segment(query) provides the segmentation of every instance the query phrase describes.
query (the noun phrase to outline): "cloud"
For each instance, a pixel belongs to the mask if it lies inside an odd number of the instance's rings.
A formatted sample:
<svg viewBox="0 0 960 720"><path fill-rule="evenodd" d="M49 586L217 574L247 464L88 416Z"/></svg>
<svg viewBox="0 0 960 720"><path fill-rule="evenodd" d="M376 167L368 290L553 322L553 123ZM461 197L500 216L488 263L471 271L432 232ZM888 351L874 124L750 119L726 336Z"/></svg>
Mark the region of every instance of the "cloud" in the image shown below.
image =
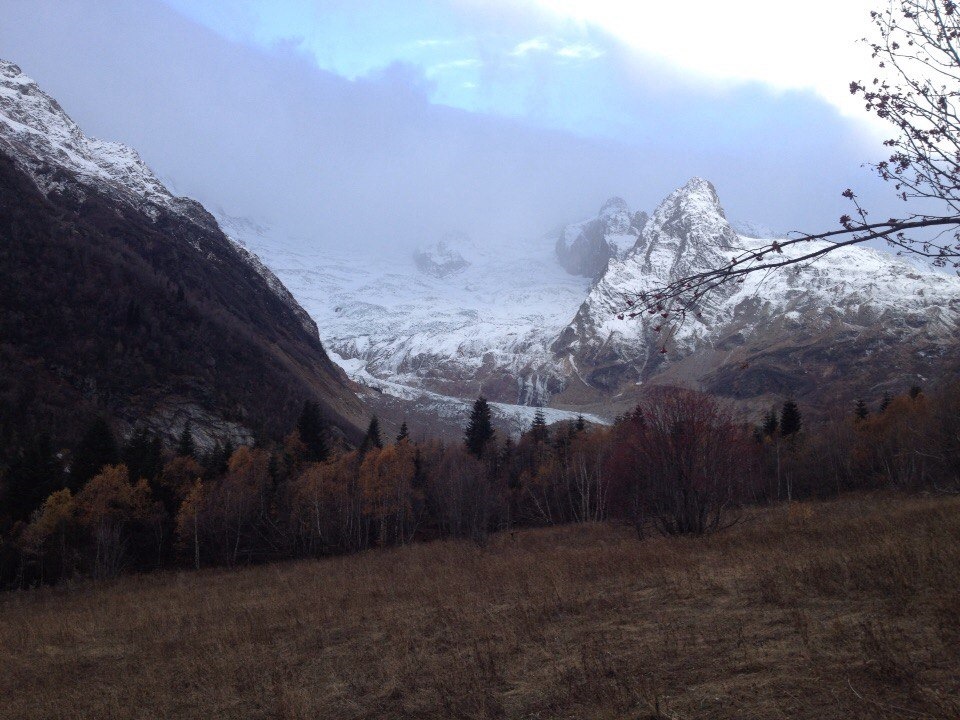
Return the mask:
<svg viewBox="0 0 960 720"><path fill-rule="evenodd" d="M577 43L559 48L555 53L560 57L573 59L592 60L603 56L604 52L587 43Z"/></svg>
<svg viewBox="0 0 960 720"><path fill-rule="evenodd" d="M527 40L517 44L509 54L516 57L521 57L534 52L545 52L550 50L552 46L548 40L540 37Z"/></svg>
<svg viewBox="0 0 960 720"><path fill-rule="evenodd" d="M481 61L476 58L466 58L457 60L439 63L430 66L429 69L432 72L451 70L458 70L475 68L481 65Z"/></svg>
<svg viewBox="0 0 960 720"><path fill-rule="evenodd" d="M861 102L852 100L847 89L850 80L868 75L872 68L869 49L857 41L870 32L869 12L877 7L876 0L806 0L801 4L763 0L688 0L682 3L645 3L616 0L526 0L519 5L546 11L557 18L607 32L635 51L665 60L672 66L721 82L760 82L780 90L812 90L846 114L865 120ZM508 0L492 0L493 5L505 4Z"/></svg>
<svg viewBox="0 0 960 720"><path fill-rule="evenodd" d="M481 100L496 94L494 106L514 119L435 105L438 81L414 63L396 63L352 81L319 68L298 42L266 48L227 40L158 3L145 0L0 0L2 53L36 78L91 135L127 142L180 191L227 212L280 226L321 246L403 248L454 230L466 231L479 241L526 242L561 223L589 216L611 195L625 196L634 207L648 209L694 174L713 179L730 215L785 229L820 229L847 211L837 191L850 185L869 201L859 163L871 159L853 127L809 93L772 94L756 85L715 93L649 66L638 66L609 45L590 43L607 51L593 63L571 63L555 52L575 43L556 43L535 62L512 61L501 44L476 55L483 64L455 82ZM589 128L616 141L543 127L550 124Z"/></svg>
<svg viewBox="0 0 960 720"><path fill-rule="evenodd" d="M543 37L536 37L516 44L509 53L510 56L522 58L534 53L548 53L557 57L572 60L592 60L603 56L605 52L586 42L566 43L562 40Z"/></svg>

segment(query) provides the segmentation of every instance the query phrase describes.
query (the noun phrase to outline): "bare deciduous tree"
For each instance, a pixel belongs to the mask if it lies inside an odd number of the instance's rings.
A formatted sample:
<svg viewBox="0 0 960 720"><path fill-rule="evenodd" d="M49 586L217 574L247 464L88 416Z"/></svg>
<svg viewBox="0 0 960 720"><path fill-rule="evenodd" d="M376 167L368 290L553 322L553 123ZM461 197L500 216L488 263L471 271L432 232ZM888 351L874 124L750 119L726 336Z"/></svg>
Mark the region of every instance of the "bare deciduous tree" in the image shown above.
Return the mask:
<svg viewBox="0 0 960 720"><path fill-rule="evenodd" d="M743 428L736 424L729 413L712 398L701 393L677 388L667 388L654 393L628 418L618 425L621 433L612 468L617 484L618 512L628 514L640 532L644 523L651 523L664 534L704 534L728 527L739 520L739 509L748 500L752 500L758 488L755 448Z"/></svg>
<svg viewBox="0 0 960 720"><path fill-rule="evenodd" d="M897 134L884 142L891 155L872 166L880 178L892 184L899 198L910 206L911 211L882 221L873 221L851 188L841 192L852 204L851 212L842 216L836 229L814 234L800 233L736 255L727 264L682 278L637 296L629 312L634 316L649 312L680 321L699 312L702 299L720 286L744 281L746 275L791 267L798 268L840 248L873 240L884 240L898 252L930 261L934 266L954 268L960 273L960 63L960 11L953 0L891 0L885 9L871 12L875 36L866 40L877 66L877 75L868 82L851 81L850 92L863 98L867 110L893 125Z"/></svg>

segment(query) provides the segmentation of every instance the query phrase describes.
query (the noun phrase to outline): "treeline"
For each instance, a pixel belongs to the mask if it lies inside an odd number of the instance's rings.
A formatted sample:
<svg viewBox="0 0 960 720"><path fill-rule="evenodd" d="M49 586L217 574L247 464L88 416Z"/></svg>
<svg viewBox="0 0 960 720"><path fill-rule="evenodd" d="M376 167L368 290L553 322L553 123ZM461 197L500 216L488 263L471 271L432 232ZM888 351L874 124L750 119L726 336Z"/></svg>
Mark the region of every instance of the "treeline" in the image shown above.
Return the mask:
<svg viewBox="0 0 960 720"><path fill-rule="evenodd" d="M385 442L375 417L358 449L335 450L317 404L306 403L298 422L282 443L261 447L218 447L198 454L188 426L173 449L141 430L118 446L107 423L95 420L66 464L43 435L19 452L0 478L0 579L5 587L23 587L81 575L108 578L124 571L176 566L230 566L288 558L315 557L444 537L469 538L482 545L490 533L514 527L613 520L631 523L639 533L702 534L736 523L745 505L834 494L848 490L878 487L960 490L960 385L929 396L921 392L886 399L872 411L861 402L850 414L808 427L792 400L770 411L756 428L746 425L714 398L674 388L657 392L610 427L590 427L582 420L548 427L541 411L518 441L495 434L485 399L475 402L462 443L412 442L405 424L398 437Z"/></svg>

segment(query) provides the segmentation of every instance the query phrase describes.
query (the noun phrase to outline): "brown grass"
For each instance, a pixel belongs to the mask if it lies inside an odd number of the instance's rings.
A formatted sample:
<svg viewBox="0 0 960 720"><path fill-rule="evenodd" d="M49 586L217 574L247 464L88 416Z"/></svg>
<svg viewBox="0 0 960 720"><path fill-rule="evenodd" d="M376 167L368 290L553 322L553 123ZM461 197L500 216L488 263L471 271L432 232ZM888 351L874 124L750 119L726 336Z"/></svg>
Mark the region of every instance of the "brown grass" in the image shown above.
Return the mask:
<svg viewBox="0 0 960 720"><path fill-rule="evenodd" d="M468 543L442 542L367 553L359 556L234 570L159 574L0 596L0 714L12 718L724 718L960 718L960 499L871 495L757 511L741 526L710 539L637 539L627 531L604 526L569 527L496 536L484 551Z"/></svg>

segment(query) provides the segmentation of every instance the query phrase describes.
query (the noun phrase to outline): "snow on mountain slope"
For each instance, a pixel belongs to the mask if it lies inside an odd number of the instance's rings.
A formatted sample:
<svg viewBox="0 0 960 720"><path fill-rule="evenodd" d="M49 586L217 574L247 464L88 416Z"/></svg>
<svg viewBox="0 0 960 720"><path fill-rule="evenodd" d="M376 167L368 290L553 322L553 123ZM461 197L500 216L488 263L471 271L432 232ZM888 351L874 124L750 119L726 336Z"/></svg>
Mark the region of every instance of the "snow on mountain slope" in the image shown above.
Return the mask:
<svg viewBox="0 0 960 720"><path fill-rule="evenodd" d="M0 145L34 181L45 194L68 193L81 202L85 184L141 211L156 222L161 208L205 227L211 227L213 219L200 204L189 198L174 196L143 161L135 150L121 143L100 140L87 136L53 98L49 96L15 64L0 59ZM271 271L252 253L242 249L241 254L300 320L305 329L314 336L318 335L316 325ZM206 248L196 247L199 252L207 252Z"/></svg>
<svg viewBox="0 0 960 720"><path fill-rule="evenodd" d="M918 358L955 353L960 315L960 278L918 268L890 254L862 246L839 249L798 270L748 276L744 285L731 284L710 295L701 306L702 318L688 317L680 327L655 330L664 320L644 314L631 318L629 303L641 292L662 286L678 278L724 264L731 256L766 245L768 241L737 236L727 221L712 184L697 177L665 199L652 216L632 253L612 263L553 347L560 357L566 356L582 370L584 383L607 392L651 378L696 355L669 378L706 383L711 372L731 380L723 365L734 361L742 365L780 348L780 364L793 352L797 361L815 345L815 355L844 357L808 363L798 374L834 373L839 365L850 364L866 350L894 343L918 349L900 356L903 372L914 372ZM868 357L857 360L863 381L877 382L894 369L881 358ZM790 251L809 252L819 245L812 243Z"/></svg>
<svg viewBox="0 0 960 720"><path fill-rule="evenodd" d="M785 239L790 236L786 233L777 231L764 224L747 221L737 220L730 220L731 227L738 236L747 238L760 239Z"/></svg>
<svg viewBox="0 0 960 720"><path fill-rule="evenodd" d="M219 223L234 241L255 251L272 268L321 327L323 343L333 358L357 383L420 406L423 411L453 422L461 421L474 397L482 393L492 400L493 413L511 429L528 427L536 408L561 388L549 345L573 315L588 290L588 280L567 275L553 257L552 241L546 239L509 247L451 246L471 262L456 273L438 276L420 271L412 254L336 252L315 249L310 241L286 237L247 221L220 215ZM549 422L576 418L576 412L547 409ZM599 417L587 415L590 422L603 422Z"/></svg>
<svg viewBox="0 0 960 720"><path fill-rule="evenodd" d="M247 443L254 435L253 428L278 435L286 433L306 397L318 401L329 420L347 438L359 439L365 412L345 374L324 353L315 324L277 279L255 256L228 240L212 216L198 202L173 196L130 147L87 137L58 104L10 62L0 61L0 165L3 171L4 235L3 271L13 280L4 305L10 308L4 342L13 385L34 388L36 413L47 413L56 406L71 424L94 407L126 430L142 423L172 438L188 420L207 447L217 438Z"/></svg>
<svg viewBox="0 0 960 720"><path fill-rule="evenodd" d="M341 366L352 380L381 394L380 400L368 398L368 402L378 407L409 422L411 418L420 418L420 425L429 427L430 431L427 436L443 436L456 439L461 438L465 421L472 408L473 398L462 398L430 391L417 387L374 376L368 371L365 361L356 358L348 359L331 352L331 358ZM588 422L596 424L607 424L610 420L591 413L579 413L551 408L541 408L513 403L489 402L491 412L496 425L511 435L517 436L529 429L538 409L542 410L547 424L575 421L580 414Z"/></svg>
<svg viewBox="0 0 960 720"><path fill-rule="evenodd" d="M267 231L238 226L231 233L261 254L323 328L324 340L354 380L397 397L447 404L449 412L462 412L462 402L482 393L494 401L524 407L528 419L535 405L554 403L567 408L590 408L608 417L623 409L611 401L650 379L688 384L739 397L819 391L813 378L825 377L824 388L841 377L870 386L890 380L894 372L912 376L934 371L937 362L957 347L960 279L920 269L884 252L858 246L841 250L800 271L751 276L745 284L722 288L703 303L702 316L667 332L654 332L659 318L629 317L628 301L641 292L687 274L721 265L736 253L763 245L766 241L738 236L726 219L715 189L707 180L695 178L662 201L651 217L630 212L622 200L609 201L594 220L570 226L560 238L582 237L585 226L602 230L599 239L618 237L602 275L594 281L567 273L558 261L559 249L545 239L530 242L468 247L470 265L441 278L419 271L411 256L319 252L308 243L276 237Z"/></svg>
<svg viewBox="0 0 960 720"><path fill-rule="evenodd" d="M136 151L120 143L99 140L86 136L54 99L47 95L13 63L0 60L0 122L4 127L0 135L0 142L32 177L41 189L47 193L67 188L60 171L66 171L85 182L110 191L151 215L156 214L155 206L162 206L182 214L193 211L196 204L189 199L173 197L143 162Z"/></svg>
<svg viewBox="0 0 960 720"><path fill-rule="evenodd" d="M464 236L455 235L440 240L427 246L419 248L414 255L415 264L420 271L438 279L442 279L460 273L472 263L463 256L461 250L462 246L469 244L469 239Z"/></svg>

